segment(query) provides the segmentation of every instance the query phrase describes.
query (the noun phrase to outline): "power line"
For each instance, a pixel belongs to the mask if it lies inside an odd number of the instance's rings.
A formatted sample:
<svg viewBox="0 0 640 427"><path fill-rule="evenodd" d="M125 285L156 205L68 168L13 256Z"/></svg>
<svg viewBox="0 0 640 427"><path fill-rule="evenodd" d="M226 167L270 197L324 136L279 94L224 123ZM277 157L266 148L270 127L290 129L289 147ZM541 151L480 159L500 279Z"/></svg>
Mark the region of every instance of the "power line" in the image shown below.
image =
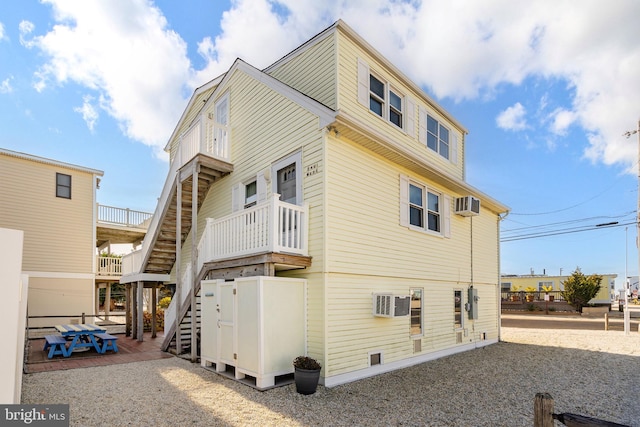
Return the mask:
<svg viewBox="0 0 640 427"><path fill-rule="evenodd" d="M547 231L536 233L525 234L514 236L512 236L500 239L500 243L506 242L529 239L553 236L557 235L570 234L589 231L614 228L631 225L636 225L636 220L624 223L615 223L599 225L594 225L570 228L562 230L551 231Z"/></svg>

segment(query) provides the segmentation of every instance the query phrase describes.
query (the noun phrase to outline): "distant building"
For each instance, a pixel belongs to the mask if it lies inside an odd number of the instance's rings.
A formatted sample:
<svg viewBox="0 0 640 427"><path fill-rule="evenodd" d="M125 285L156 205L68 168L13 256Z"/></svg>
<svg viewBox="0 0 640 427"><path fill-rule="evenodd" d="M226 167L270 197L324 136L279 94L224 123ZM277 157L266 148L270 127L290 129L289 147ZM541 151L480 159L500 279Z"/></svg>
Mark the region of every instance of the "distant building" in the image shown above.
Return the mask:
<svg viewBox="0 0 640 427"><path fill-rule="evenodd" d="M529 287L533 287L538 291L542 291L544 286L552 286L554 291L563 291L564 287L563 282L568 279L571 275L560 275L554 276L529 274L527 275L501 275L501 289L503 293L512 291L517 289L521 291ZM609 304L614 297L615 293L615 280L618 274L600 274L603 278L601 284L601 288L597 295L590 302L590 304Z"/></svg>

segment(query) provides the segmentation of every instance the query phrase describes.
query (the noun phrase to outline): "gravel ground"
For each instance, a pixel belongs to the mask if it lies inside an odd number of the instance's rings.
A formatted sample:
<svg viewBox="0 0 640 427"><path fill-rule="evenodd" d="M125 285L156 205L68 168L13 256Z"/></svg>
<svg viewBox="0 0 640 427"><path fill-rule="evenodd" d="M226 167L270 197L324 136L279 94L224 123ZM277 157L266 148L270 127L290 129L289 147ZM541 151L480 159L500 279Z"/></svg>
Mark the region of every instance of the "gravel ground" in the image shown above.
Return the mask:
<svg viewBox="0 0 640 427"><path fill-rule="evenodd" d="M640 333L627 336L620 332L502 328L504 342L330 389L320 386L314 395L297 395L294 384L262 392L222 377L180 358L24 375L21 403L70 403L71 426L531 426L533 422L533 403L536 392L548 392L555 400L555 413L570 412L633 426L640 426Z"/></svg>

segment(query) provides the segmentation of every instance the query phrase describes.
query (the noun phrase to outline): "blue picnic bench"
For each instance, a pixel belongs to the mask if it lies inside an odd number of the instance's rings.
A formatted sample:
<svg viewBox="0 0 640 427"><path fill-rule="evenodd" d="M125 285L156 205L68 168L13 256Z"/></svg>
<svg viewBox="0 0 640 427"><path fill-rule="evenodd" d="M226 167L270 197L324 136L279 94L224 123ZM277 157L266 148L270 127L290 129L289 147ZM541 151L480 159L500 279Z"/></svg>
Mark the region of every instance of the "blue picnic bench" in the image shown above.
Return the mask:
<svg viewBox="0 0 640 427"><path fill-rule="evenodd" d="M95 349L100 353L104 354L108 350L113 350L114 352L118 352L117 342L117 337L114 336L107 333L97 333L94 335L98 341L99 347Z"/></svg>
<svg viewBox="0 0 640 427"><path fill-rule="evenodd" d="M66 345L66 340L63 336L59 335L46 335L45 338L44 352L49 348L48 357L50 359L55 355L61 355L65 357L68 357Z"/></svg>

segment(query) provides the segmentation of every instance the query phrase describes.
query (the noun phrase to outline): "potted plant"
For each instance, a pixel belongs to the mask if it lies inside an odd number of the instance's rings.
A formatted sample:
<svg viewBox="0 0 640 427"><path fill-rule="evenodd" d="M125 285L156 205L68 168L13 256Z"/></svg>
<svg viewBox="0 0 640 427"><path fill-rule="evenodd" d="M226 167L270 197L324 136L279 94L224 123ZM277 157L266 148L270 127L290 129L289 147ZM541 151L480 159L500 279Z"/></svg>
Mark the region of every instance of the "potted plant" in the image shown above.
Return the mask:
<svg viewBox="0 0 640 427"><path fill-rule="evenodd" d="M530 286L526 288L525 287L525 292L527 292L527 302L533 302L534 298L534 293L536 292L536 288L531 286Z"/></svg>
<svg viewBox="0 0 640 427"><path fill-rule="evenodd" d="M294 379L297 392L304 395L307 395L315 393L318 383L321 369L321 365L313 358L306 356L298 356L293 360L294 370Z"/></svg>
<svg viewBox="0 0 640 427"><path fill-rule="evenodd" d="M519 295L515 294L512 294L511 297L512 302L516 302L520 300L520 299ZM520 290L520 286L515 285L511 287L511 292L517 292Z"/></svg>
<svg viewBox="0 0 640 427"><path fill-rule="evenodd" d="M555 296L547 294L551 291L553 291L553 287L552 285L546 286L547 285L542 285L542 289L548 297L548 301L551 302L555 301L554 300L554 297Z"/></svg>

